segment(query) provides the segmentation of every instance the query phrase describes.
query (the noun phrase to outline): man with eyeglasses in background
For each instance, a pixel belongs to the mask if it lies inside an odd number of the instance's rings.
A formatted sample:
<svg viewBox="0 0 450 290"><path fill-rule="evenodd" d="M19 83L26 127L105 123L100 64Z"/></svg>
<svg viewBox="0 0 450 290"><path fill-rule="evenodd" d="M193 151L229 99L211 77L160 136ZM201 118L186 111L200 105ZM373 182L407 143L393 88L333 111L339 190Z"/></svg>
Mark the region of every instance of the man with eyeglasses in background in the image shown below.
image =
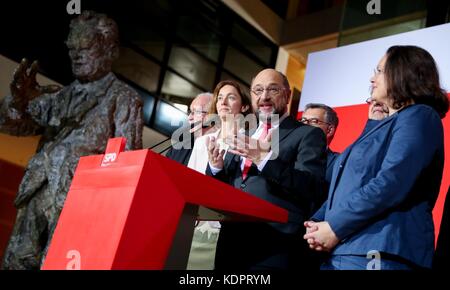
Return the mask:
<svg viewBox="0 0 450 290"><path fill-rule="evenodd" d="M368 121L362 133L362 135L369 131L380 121L389 116L389 113L387 105L380 102L375 101L370 97L368 98L367 98L365 102L369 105L368 120ZM374 70L374 76L381 75L379 74L384 74L384 69L382 69L377 66ZM371 86L371 90L370 94L372 95L372 92L373 86Z"/></svg>
<svg viewBox="0 0 450 290"><path fill-rule="evenodd" d="M226 143L231 146L223 160L224 152L213 137L208 142L209 163L207 173L243 191L264 199L289 211L289 220L286 224L257 222L250 223L222 222L222 227L217 246L215 269L222 270L310 269L319 266L305 243L299 239L303 231L301 222L309 217L319 197L326 197L324 191L324 182L326 159L326 143L324 134L317 128L303 125L290 116L287 109L291 91L287 78L281 73L272 69L264 69L252 80L251 91L252 105L260 121L255 133L250 138L239 135L230 136ZM271 141L271 146L250 146L252 140L260 144Z"/></svg>
<svg viewBox="0 0 450 290"><path fill-rule="evenodd" d="M389 116L389 112L388 109L386 105L382 103L374 101L370 96L366 101L366 102L369 106L368 119L369 119L366 125L362 134L364 134L374 127L378 122Z"/></svg>
<svg viewBox="0 0 450 290"><path fill-rule="evenodd" d="M305 109L299 122L321 128L325 134L327 139L327 167L326 178L327 182L331 182L332 170L333 166L339 153L330 150L329 146L333 139L337 129L339 121L337 114L332 108L324 104L310 103L305 106ZM369 131L380 121L387 117L388 117L388 110L386 105L379 102L375 102L370 97L365 101L369 106L367 123L362 133L362 135Z"/></svg>
<svg viewBox="0 0 450 290"><path fill-rule="evenodd" d="M188 120L191 125L191 133L202 127L202 135L208 131L208 128L203 128L203 124L211 108L213 98L213 94L208 92L204 92L196 96L194 100L191 102L188 113Z"/></svg>
<svg viewBox="0 0 450 290"><path fill-rule="evenodd" d="M339 123L339 120L336 112L330 107L326 105L317 103L310 103L305 106L305 109L302 115L300 122L316 127L320 128L324 133L326 137L327 143L327 159L326 180L329 184L331 182L332 170L335 161L339 153L332 151L329 146L333 139Z"/></svg>
<svg viewBox="0 0 450 290"><path fill-rule="evenodd" d="M183 140L182 142L186 143L179 149L170 148L166 155L166 157L186 166L187 166L191 155L195 137L205 135L211 128L208 126L204 126L208 113L210 109L213 98L213 94L205 92L196 96L190 105L188 115L188 121L190 125L190 129L191 137L189 140Z"/></svg>

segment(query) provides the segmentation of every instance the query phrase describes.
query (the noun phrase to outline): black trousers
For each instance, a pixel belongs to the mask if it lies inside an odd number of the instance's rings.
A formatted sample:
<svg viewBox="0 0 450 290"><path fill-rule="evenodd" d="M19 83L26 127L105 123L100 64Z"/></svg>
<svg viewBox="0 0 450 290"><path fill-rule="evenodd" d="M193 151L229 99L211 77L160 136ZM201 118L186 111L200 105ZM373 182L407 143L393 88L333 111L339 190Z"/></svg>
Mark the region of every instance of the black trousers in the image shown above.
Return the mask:
<svg viewBox="0 0 450 290"><path fill-rule="evenodd" d="M243 271L260 270L287 270L296 269L319 270L322 259L318 253L311 251L303 238L304 230L295 234L286 234L277 230L268 223L246 222L239 223L235 222L223 222L218 241L216 253L215 266L215 270L239 270Z"/></svg>

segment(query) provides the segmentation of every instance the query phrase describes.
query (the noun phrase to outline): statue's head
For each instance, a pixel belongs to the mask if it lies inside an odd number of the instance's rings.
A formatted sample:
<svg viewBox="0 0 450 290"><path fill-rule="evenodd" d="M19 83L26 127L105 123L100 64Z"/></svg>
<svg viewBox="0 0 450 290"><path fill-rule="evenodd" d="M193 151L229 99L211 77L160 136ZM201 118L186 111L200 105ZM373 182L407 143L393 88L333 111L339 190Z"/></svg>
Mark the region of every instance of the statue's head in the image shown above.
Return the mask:
<svg viewBox="0 0 450 290"><path fill-rule="evenodd" d="M119 43L118 28L116 22L103 14L98 14L92 11L84 11L81 15L71 21L70 26L70 30L66 44L69 50L69 55L71 59L72 67L72 71L75 77L81 82L88 82L100 79L111 71L113 61L119 56Z"/></svg>

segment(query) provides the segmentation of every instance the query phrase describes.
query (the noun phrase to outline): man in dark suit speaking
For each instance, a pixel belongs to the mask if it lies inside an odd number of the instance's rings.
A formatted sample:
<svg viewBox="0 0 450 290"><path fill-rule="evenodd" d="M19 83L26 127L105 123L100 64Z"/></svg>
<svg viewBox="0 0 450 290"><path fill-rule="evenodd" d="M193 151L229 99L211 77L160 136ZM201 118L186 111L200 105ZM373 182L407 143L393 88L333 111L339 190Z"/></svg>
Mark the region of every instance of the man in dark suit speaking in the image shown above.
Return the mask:
<svg viewBox="0 0 450 290"><path fill-rule="evenodd" d="M318 128L302 124L289 116L287 110L290 94L290 85L283 74L272 69L262 70L253 80L251 88L252 105L260 121L255 133L250 138L238 135L229 136L226 143L232 147L226 153L212 137L208 143L209 164L207 173L244 191L264 199L289 211L289 222L285 224L256 222L252 223L223 222L217 248L215 269L240 270L288 269L297 268L307 268L311 265L306 243L301 241L302 223L316 206L326 197L323 189L326 164L326 141L323 132ZM250 146L257 140L258 146ZM266 144L271 140L270 147Z"/></svg>

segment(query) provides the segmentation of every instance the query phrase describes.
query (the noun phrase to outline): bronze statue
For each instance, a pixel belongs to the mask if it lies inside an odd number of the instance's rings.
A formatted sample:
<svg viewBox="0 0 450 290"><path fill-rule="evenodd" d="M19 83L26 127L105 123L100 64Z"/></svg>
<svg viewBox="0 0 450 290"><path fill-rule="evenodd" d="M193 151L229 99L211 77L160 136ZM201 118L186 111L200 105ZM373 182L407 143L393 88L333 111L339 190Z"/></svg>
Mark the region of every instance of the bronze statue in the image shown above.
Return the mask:
<svg viewBox="0 0 450 290"><path fill-rule="evenodd" d="M19 136L42 134L36 153L29 162L15 200L15 205L18 210L15 226L4 256L3 269L38 269L42 263L67 194L79 157L89 155L103 153L109 138L122 136L127 138L126 150L141 149L143 124L142 109L142 102L137 92L121 81L111 72L112 61L118 57L118 29L116 23L104 15L86 11L71 21L67 45L74 75L76 80L66 87L40 86L36 80L37 66L35 62L29 67L27 61L23 60L15 71L11 87L11 95L0 101L0 131L9 134Z"/></svg>

